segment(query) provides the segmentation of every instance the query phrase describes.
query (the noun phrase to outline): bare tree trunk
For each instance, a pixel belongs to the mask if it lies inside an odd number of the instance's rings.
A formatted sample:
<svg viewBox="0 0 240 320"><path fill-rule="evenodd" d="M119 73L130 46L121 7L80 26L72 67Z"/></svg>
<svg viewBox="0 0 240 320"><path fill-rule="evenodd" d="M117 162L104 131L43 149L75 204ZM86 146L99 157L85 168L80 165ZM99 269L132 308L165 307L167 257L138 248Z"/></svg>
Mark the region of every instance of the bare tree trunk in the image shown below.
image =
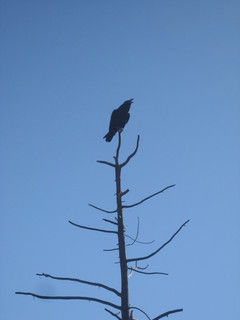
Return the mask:
<svg viewBox="0 0 240 320"><path fill-rule="evenodd" d="M116 190L117 211L118 225L118 234L119 256L120 260L121 278L121 306L122 320L129 320L129 300L128 279L128 268L126 255L125 240L125 233L123 217L122 199L121 182L121 167L118 162L119 152L121 141L121 133L119 133L119 143L115 159L115 168Z"/></svg>

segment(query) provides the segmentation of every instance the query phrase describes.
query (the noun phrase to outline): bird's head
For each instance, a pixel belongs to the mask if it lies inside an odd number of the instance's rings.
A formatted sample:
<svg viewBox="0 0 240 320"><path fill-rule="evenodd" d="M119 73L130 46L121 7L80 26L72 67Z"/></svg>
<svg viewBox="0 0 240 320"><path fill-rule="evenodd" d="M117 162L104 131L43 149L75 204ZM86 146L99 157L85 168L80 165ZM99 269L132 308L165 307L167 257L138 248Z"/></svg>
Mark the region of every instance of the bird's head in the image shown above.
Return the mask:
<svg viewBox="0 0 240 320"><path fill-rule="evenodd" d="M129 112L131 105L132 104L134 99L132 98L133 99L126 100L117 110L121 111L122 112Z"/></svg>
<svg viewBox="0 0 240 320"><path fill-rule="evenodd" d="M134 99L134 98L127 100L130 104L132 104Z"/></svg>

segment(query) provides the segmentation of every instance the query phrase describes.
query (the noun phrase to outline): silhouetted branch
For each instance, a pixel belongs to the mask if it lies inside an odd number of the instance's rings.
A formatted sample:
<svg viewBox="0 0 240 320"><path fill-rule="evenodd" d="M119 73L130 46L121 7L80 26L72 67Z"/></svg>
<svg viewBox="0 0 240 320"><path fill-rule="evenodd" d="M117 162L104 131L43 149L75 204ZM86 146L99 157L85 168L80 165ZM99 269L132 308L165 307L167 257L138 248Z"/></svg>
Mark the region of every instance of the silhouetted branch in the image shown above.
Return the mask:
<svg viewBox="0 0 240 320"><path fill-rule="evenodd" d="M180 228L175 232L169 240L162 245L162 246L152 253L148 255L143 257L127 259L127 261L128 263L134 261L138 261L147 259L153 256L159 252L161 250L168 244L173 240L173 239L180 231L189 221L188 219L186 222L182 224Z"/></svg>
<svg viewBox="0 0 240 320"><path fill-rule="evenodd" d="M114 231L102 229L95 228L79 225L78 224L71 222L69 219L69 223L77 227L84 229L95 231L101 232L105 233L118 234L117 231Z"/></svg>
<svg viewBox="0 0 240 320"><path fill-rule="evenodd" d="M126 246L129 246L134 244L135 243L146 244L150 244L154 242L154 240L149 242L142 242L137 240L139 233L139 227L140 223L139 218L138 216L137 232L135 238L130 237L132 236L126 235L124 236L132 240L133 242L129 244L126 244Z"/></svg>
<svg viewBox="0 0 240 320"><path fill-rule="evenodd" d="M107 290L112 292L116 294L117 296L121 296L120 292L113 288L108 286L101 283L88 281L75 278L63 277L58 277L43 273L41 274L35 274L41 277L42 276L48 278L50 278L56 280L67 281L71 281L80 283L95 286L100 287Z"/></svg>
<svg viewBox="0 0 240 320"><path fill-rule="evenodd" d="M135 268L131 268L133 267L127 269L141 274L148 275L168 275L168 273L160 272L144 272L139 270Z"/></svg>
<svg viewBox="0 0 240 320"><path fill-rule="evenodd" d="M110 249L103 249L103 251L107 252L116 251L120 249L118 248L112 248Z"/></svg>
<svg viewBox="0 0 240 320"><path fill-rule="evenodd" d="M97 160L98 163L105 164L111 166L111 167L115 167L115 164L105 161L101 160Z"/></svg>
<svg viewBox="0 0 240 320"><path fill-rule="evenodd" d="M145 244L150 244L154 242L154 240L150 242L142 242L137 240L139 233L139 219L138 217L137 233L135 237L135 238L130 237L132 236L126 235L124 236L132 240L133 242L129 244L126 244L126 247L129 246L133 245L134 243ZM104 249L102 250L108 252L112 251L115 251L119 249L120 248L113 248L109 249ZM115 222L110 221L106 219L102 219L104 220L115 224Z"/></svg>
<svg viewBox="0 0 240 320"><path fill-rule="evenodd" d="M95 302L107 305L111 307L116 309L121 310L121 306L119 306L108 301L99 299L97 298L81 296L45 296L32 293L28 292L15 292L15 294L22 295L29 295L40 299L51 300L86 300Z"/></svg>
<svg viewBox="0 0 240 320"><path fill-rule="evenodd" d="M90 206L96 209L106 213L116 213L117 211L118 210L113 210L111 211L105 210L91 204L87 204Z"/></svg>
<svg viewBox="0 0 240 320"><path fill-rule="evenodd" d="M121 196L123 196L127 194L127 193L131 190L127 189L126 190L121 192Z"/></svg>
<svg viewBox="0 0 240 320"><path fill-rule="evenodd" d="M145 312L141 309L137 307L129 307L129 309L133 309L137 310L141 312L150 320L151 320L149 316L148 316L146 312Z"/></svg>
<svg viewBox="0 0 240 320"><path fill-rule="evenodd" d="M121 168L125 166L137 152L139 145L140 135L138 135L137 140L137 144L135 149L133 153L129 155L129 157L125 160L127 161L125 161L121 164L120 165Z"/></svg>
<svg viewBox="0 0 240 320"><path fill-rule="evenodd" d="M116 163L115 167L118 163L119 153L121 145L121 136L122 130L119 130L118 133L118 139L119 137L118 142L118 146L116 152L116 157L115 158Z"/></svg>
<svg viewBox="0 0 240 320"><path fill-rule="evenodd" d="M125 245L128 246L133 245L137 240L139 233L139 216L138 218L137 231L136 235L134 239L131 239L134 241L132 243Z"/></svg>
<svg viewBox="0 0 240 320"><path fill-rule="evenodd" d="M118 223L107 219L102 219L103 221L116 225L118 225Z"/></svg>
<svg viewBox="0 0 240 320"><path fill-rule="evenodd" d="M144 202L149 199L159 194L164 192L166 190L175 186L175 184L168 186L161 190L151 195L136 203L131 205L123 205L122 208L131 208L143 203Z"/></svg>
<svg viewBox="0 0 240 320"><path fill-rule="evenodd" d="M120 248L112 248L110 249L104 249L102 250L108 252L112 251L116 251ZM136 243L143 244L150 244L154 242L154 240L150 242L147 242L135 241ZM135 240L131 237L127 235L124 236L134 241ZM126 244L126 247L131 245L133 244Z"/></svg>
<svg viewBox="0 0 240 320"><path fill-rule="evenodd" d="M120 320L122 319L117 315L119 314L115 314L111 311L105 308L105 312L106 311L112 315L113 316Z"/></svg>
<svg viewBox="0 0 240 320"><path fill-rule="evenodd" d="M131 310L130 315L130 320L134 320L133 317L133 310Z"/></svg>
<svg viewBox="0 0 240 320"><path fill-rule="evenodd" d="M184 310L182 309L177 309L175 310L169 311L162 314L154 318L153 320L158 320L164 317L168 317L168 315L179 312L181 312Z"/></svg>

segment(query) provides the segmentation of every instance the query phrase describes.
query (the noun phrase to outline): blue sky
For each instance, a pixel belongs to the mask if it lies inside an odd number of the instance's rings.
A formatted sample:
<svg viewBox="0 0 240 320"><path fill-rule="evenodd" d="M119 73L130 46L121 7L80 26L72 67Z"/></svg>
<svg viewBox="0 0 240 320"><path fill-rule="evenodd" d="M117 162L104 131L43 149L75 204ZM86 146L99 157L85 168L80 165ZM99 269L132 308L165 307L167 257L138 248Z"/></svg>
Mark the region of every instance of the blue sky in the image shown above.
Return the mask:
<svg viewBox="0 0 240 320"><path fill-rule="evenodd" d="M122 173L122 187L131 189L124 199L128 205L175 182L175 187L139 206L124 212L129 235L135 236L138 216L140 220L140 241L156 240L151 246L137 245L128 248L128 258L150 253L167 240L185 220L190 219L189 223L169 246L149 261L149 271L169 272L169 276L150 277L134 274L130 279L130 305L142 308L152 318L165 311L183 307L184 313L169 316L173 319L197 320L208 319L240 319L240 298L239 203L240 155L239 143L240 129L239 89L240 71L240 3L233 0L169 1L63 1L11 1L0 0L0 16L1 158L1 222L0 227L1 259L0 317L5 320L102 318L110 319L103 306L94 303L74 301L43 301L29 297L15 296L14 291L25 291L53 295L89 295L117 302L116 298L100 289L74 284L39 278L34 274L43 272L58 276L65 276L103 282L119 289L120 284L118 258L116 254L103 252L103 248L112 248L116 242L113 235L97 234L75 228L68 223L69 219L77 223L101 228L111 228L101 219L112 218L89 207L88 202L110 210L115 209L114 171L110 168L96 163L98 159L111 161L117 145L116 137L110 144L101 139L107 132L111 111L127 99L134 98L130 120L123 133L121 156L122 161L135 147L137 135L141 135L139 151ZM136 312L135 318L144 319L143 315Z"/></svg>

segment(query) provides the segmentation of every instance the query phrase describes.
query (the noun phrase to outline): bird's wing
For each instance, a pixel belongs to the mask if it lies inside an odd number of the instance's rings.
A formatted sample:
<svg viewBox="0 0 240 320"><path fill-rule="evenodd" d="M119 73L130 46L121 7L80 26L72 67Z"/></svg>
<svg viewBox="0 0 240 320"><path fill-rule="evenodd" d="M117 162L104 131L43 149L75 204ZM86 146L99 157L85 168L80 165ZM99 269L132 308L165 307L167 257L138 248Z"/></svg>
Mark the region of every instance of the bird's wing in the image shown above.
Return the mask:
<svg viewBox="0 0 240 320"><path fill-rule="evenodd" d="M130 119L130 115L129 112L126 116L126 117L125 126L126 124L129 120Z"/></svg>
<svg viewBox="0 0 240 320"><path fill-rule="evenodd" d="M111 131L115 129L116 128L116 124L118 116L118 113L116 108L115 110L113 110L110 121L109 127L109 131Z"/></svg>

